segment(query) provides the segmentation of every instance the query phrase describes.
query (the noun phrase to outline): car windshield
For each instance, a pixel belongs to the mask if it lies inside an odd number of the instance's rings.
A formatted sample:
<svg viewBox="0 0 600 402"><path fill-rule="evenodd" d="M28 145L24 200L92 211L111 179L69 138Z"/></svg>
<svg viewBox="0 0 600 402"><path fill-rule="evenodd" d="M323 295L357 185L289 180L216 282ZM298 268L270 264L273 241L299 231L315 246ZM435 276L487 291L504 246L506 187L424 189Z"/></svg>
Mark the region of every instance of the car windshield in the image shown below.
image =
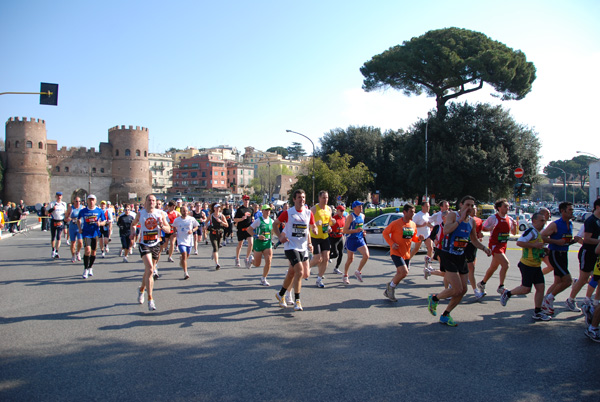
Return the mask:
<svg viewBox="0 0 600 402"><path fill-rule="evenodd" d="M389 216L383 215L374 219L370 222L369 222L367 226L370 227L380 226L384 226L386 225L386 221L388 217Z"/></svg>

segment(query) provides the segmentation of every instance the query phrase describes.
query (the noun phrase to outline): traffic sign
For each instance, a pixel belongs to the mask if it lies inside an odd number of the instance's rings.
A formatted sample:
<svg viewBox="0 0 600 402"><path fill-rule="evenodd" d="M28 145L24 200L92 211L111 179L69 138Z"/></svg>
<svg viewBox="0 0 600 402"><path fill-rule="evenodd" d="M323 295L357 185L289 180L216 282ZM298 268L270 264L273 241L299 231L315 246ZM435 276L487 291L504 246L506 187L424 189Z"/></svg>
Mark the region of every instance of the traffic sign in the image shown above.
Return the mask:
<svg viewBox="0 0 600 402"><path fill-rule="evenodd" d="M514 176L517 178L522 178L524 174L524 170L521 168L516 168L514 172Z"/></svg>

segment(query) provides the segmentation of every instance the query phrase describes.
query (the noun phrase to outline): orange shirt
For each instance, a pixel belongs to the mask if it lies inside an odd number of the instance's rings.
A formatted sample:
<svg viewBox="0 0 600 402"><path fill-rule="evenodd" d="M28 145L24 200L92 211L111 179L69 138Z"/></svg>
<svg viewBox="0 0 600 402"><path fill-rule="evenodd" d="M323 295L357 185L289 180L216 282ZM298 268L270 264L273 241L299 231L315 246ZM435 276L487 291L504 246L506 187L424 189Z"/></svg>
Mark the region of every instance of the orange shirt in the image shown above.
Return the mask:
<svg viewBox="0 0 600 402"><path fill-rule="evenodd" d="M408 261L410 258L411 243L420 241L417 232L417 226L412 220L407 223L401 218L392 222L384 229L383 234L384 239L390 246L390 254L398 256ZM399 247L393 250L392 246L395 242Z"/></svg>

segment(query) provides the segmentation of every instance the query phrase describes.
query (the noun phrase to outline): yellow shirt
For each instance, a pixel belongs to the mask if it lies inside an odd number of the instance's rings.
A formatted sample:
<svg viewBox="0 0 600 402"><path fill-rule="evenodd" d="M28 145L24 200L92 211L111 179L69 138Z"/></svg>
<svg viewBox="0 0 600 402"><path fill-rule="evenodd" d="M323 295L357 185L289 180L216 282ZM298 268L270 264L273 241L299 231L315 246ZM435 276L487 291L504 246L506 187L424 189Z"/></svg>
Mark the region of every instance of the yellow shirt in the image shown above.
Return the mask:
<svg viewBox="0 0 600 402"><path fill-rule="evenodd" d="M314 238L325 239L329 238L328 231L331 224L331 209L326 205L324 209L321 209L318 203L315 207L314 220L315 218L315 224L318 230L318 234L316 235L311 232L311 237Z"/></svg>

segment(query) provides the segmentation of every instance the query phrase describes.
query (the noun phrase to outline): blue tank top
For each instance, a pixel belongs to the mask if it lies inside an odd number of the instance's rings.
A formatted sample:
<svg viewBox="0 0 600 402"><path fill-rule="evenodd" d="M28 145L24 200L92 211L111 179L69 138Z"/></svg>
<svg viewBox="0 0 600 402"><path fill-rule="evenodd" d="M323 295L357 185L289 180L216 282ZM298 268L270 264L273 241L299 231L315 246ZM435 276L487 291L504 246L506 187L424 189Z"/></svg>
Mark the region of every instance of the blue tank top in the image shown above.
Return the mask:
<svg viewBox="0 0 600 402"><path fill-rule="evenodd" d="M364 222L364 216L363 214L357 215L353 212L352 211L353 220L351 224L349 229L352 230L360 228L361 229L363 228ZM360 232L349 234L349 238L361 239L363 238L363 234L362 230Z"/></svg>
<svg viewBox="0 0 600 402"><path fill-rule="evenodd" d="M554 221L555 225L556 223L557 231L549 237L552 239L557 240L564 238L569 242L573 240L572 232L573 226L571 220L567 223L561 218ZM549 249L556 251L568 251L569 245L560 246L553 244L549 244Z"/></svg>
<svg viewBox="0 0 600 402"><path fill-rule="evenodd" d="M81 206L78 208L72 208L70 217L71 219L70 223L69 221L70 228L74 227L75 229L78 225L77 226L77 221L79 217L79 212L85 207Z"/></svg>
<svg viewBox="0 0 600 402"><path fill-rule="evenodd" d="M472 220L469 220L469 222L460 222L455 230L451 233L445 235L442 244L442 250L455 255L463 255L465 251L466 246L470 243L470 234L472 230L471 224Z"/></svg>

